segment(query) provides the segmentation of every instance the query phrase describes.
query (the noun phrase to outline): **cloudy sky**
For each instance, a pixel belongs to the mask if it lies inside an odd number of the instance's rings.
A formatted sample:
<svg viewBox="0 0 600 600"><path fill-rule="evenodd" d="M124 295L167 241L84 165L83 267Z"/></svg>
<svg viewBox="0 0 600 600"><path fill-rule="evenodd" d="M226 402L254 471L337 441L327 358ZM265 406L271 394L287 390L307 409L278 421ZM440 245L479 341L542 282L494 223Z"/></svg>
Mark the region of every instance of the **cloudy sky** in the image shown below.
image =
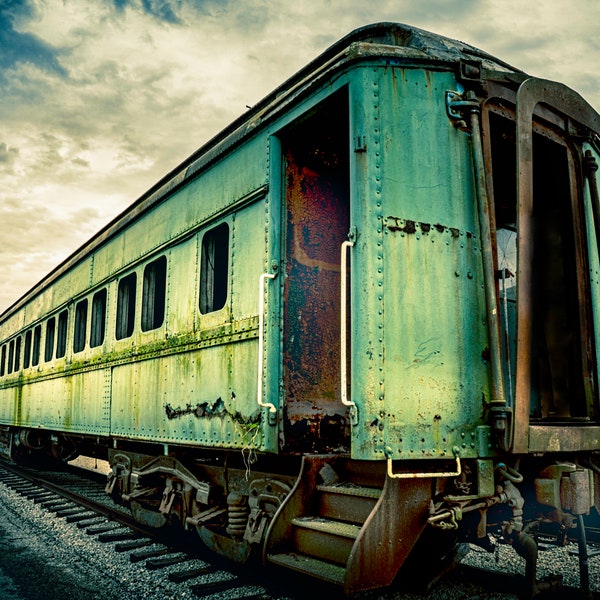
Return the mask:
<svg viewBox="0 0 600 600"><path fill-rule="evenodd" d="M473 44L534 75L561 81L577 90L600 111L600 0L585 0L407 0L0 0L0 312L198 147L339 38L359 26L378 21L395 21L409 24Z"/></svg>

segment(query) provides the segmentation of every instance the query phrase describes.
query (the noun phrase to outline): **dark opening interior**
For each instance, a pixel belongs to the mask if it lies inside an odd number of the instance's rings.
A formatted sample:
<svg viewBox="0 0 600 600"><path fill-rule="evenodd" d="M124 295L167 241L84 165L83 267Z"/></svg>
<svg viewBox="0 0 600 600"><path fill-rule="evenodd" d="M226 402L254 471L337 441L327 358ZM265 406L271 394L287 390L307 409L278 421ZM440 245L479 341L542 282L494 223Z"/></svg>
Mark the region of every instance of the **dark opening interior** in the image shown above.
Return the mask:
<svg viewBox="0 0 600 600"><path fill-rule="evenodd" d="M531 315L532 343L530 362L531 374L531 417L549 419L587 416L584 383L584 362L582 354L582 287L576 276L581 268L576 250L578 220L573 208L567 147L548 136L534 132L533 142L533 231L534 243L532 277L533 302ZM517 212L516 129L514 121L496 114L490 114L493 181L497 241L498 279L506 392L513 395L516 369L515 357L516 323L516 291L519 280L517 265Z"/></svg>
<svg viewBox="0 0 600 600"><path fill-rule="evenodd" d="M285 182L286 230L286 259L284 339L285 435L288 449L311 447L321 452L348 447L347 411L340 400L340 251L342 243L347 239L349 227L349 134L347 93L343 91L323 102L305 118L288 129L282 137Z"/></svg>

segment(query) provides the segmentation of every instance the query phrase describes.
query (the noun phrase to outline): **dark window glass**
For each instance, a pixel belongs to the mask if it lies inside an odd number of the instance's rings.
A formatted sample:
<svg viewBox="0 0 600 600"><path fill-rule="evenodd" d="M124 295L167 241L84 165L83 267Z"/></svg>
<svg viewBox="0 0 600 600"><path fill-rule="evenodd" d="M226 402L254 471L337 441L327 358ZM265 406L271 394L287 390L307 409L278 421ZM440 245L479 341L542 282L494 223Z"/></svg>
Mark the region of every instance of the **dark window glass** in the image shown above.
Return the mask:
<svg viewBox="0 0 600 600"><path fill-rule="evenodd" d="M55 336L56 322L54 317L47 320L46 326L45 349L44 356L44 360L47 362L52 360L54 352L54 342Z"/></svg>
<svg viewBox="0 0 600 600"><path fill-rule="evenodd" d="M133 273L119 280L117 303L117 310L116 329L115 334L117 339L122 339L131 336L134 330L135 314L136 292L136 274Z"/></svg>
<svg viewBox="0 0 600 600"><path fill-rule="evenodd" d="M73 350L75 352L80 352L85 348L86 340L87 312L88 314L88 300L86 299L77 303L75 310L75 320L74 329Z"/></svg>
<svg viewBox="0 0 600 600"><path fill-rule="evenodd" d="M20 370L21 350L21 336L18 336L15 341L15 355L14 370L16 371Z"/></svg>
<svg viewBox="0 0 600 600"><path fill-rule="evenodd" d="M29 368L31 359L31 353L32 331L30 330L26 332L25 339L24 353L23 366L25 368Z"/></svg>
<svg viewBox="0 0 600 600"><path fill-rule="evenodd" d="M36 366L39 364L40 356L41 334L42 330L41 325L37 325L34 329L33 337L32 352L32 358L31 362L32 366Z"/></svg>
<svg viewBox="0 0 600 600"><path fill-rule="evenodd" d="M68 319L68 310L64 310L59 314L58 321L57 341L56 354L56 358L61 358L65 356L66 352L67 335Z"/></svg>
<svg viewBox="0 0 600 600"><path fill-rule="evenodd" d="M0 370L0 376L3 376L5 373L6 367L7 347L5 343L2 347L1 351Z"/></svg>
<svg viewBox="0 0 600 600"><path fill-rule="evenodd" d="M205 233L202 243L200 284L200 301L199 306L201 313L205 314L221 309L225 304L227 296L229 243L229 226L224 223Z"/></svg>
<svg viewBox="0 0 600 600"><path fill-rule="evenodd" d="M94 294L92 302L91 328L90 341L90 347L97 347L103 344L105 336L106 318L106 308L107 294L106 289L102 289Z"/></svg>
<svg viewBox="0 0 600 600"><path fill-rule="evenodd" d="M8 363L7 372L8 374L12 373L13 369L14 351L14 340L11 340L9 344Z"/></svg>
<svg viewBox="0 0 600 600"><path fill-rule="evenodd" d="M158 328L162 325L164 320L165 306L166 278L166 257L163 256L158 259L148 264L144 270L141 325L142 331L147 331Z"/></svg>

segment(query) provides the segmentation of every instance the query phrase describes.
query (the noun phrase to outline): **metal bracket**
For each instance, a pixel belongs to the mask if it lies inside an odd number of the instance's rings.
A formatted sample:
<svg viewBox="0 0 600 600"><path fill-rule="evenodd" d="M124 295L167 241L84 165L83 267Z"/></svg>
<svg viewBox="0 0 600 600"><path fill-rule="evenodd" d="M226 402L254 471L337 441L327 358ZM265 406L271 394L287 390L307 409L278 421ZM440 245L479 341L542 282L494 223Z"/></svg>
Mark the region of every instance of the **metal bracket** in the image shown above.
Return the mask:
<svg viewBox="0 0 600 600"><path fill-rule="evenodd" d="M162 499L161 503L159 507L159 512L168 515L170 512L176 495L175 491L171 486L166 486L163 492Z"/></svg>
<svg viewBox="0 0 600 600"><path fill-rule="evenodd" d="M478 83L482 83L482 62L479 60L471 60L462 58L459 62L459 72L458 76L460 80L468 82Z"/></svg>
<svg viewBox="0 0 600 600"><path fill-rule="evenodd" d="M460 450L455 445L453 452L455 456L456 466L456 471L452 472L417 472L397 473L393 473L392 459L389 454L386 450L387 462L387 477L395 479L406 479L427 478L450 477L458 477L462 472L462 468L460 460Z"/></svg>
<svg viewBox="0 0 600 600"><path fill-rule="evenodd" d="M449 90L445 92L446 102L446 109L449 118L455 120L464 120L466 115L464 114L480 110L480 103L472 92L460 93L462 92Z"/></svg>

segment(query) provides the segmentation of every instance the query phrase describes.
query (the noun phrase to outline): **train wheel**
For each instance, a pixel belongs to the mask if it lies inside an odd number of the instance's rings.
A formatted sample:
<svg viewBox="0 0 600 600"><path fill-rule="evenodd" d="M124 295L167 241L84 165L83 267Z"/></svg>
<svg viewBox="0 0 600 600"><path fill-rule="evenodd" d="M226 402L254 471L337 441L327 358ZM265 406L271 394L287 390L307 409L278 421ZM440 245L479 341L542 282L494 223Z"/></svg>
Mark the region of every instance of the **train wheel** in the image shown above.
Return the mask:
<svg viewBox="0 0 600 600"><path fill-rule="evenodd" d="M226 535L219 534L205 526L197 526L196 529L201 540L204 545L217 554L237 563L242 564L246 563L250 558L252 549L250 544L243 540L238 540Z"/></svg>
<svg viewBox="0 0 600 600"><path fill-rule="evenodd" d="M132 515L137 522L146 526L157 529L167 525L168 521L166 516L158 511L158 505L154 508L146 503L142 503L136 500L130 500L130 508Z"/></svg>

